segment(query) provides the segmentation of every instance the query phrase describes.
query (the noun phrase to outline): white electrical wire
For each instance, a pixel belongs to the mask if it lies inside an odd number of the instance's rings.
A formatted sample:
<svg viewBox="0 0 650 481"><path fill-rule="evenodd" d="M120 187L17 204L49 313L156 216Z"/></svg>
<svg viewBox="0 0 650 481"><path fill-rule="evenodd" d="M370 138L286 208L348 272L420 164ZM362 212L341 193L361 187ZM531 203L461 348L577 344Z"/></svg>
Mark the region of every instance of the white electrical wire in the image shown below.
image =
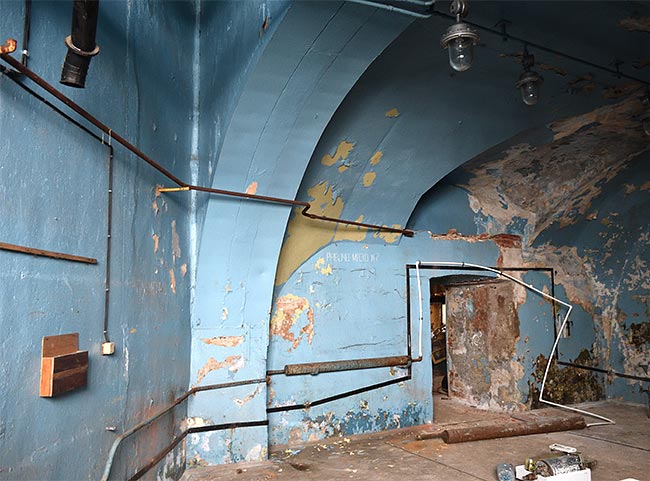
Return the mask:
<svg viewBox="0 0 650 481"><path fill-rule="evenodd" d="M595 418L600 419L605 422L599 422L587 424L587 427L612 424L616 424L614 421L606 417L573 407L563 405L549 401L543 398L545 386L552 359L555 354L559 341L566 325L573 306L536 288L533 286L503 272L486 266L462 262L423 262L417 261L416 265L416 269L418 280L418 286L421 322L422 322L422 297L420 285L419 266L424 265L443 267L468 267L479 270L483 270L491 272L508 279L522 286L535 292L545 298L558 303L566 307L567 311L554 342L545 370L540 389L539 401L548 405L572 411Z"/></svg>
<svg viewBox="0 0 650 481"><path fill-rule="evenodd" d="M421 286L419 264L420 266L420 261L416 261L416 271L418 288L419 310L419 332L418 351L418 355L419 359L422 359L423 353L422 345L423 329L423 306Z"/></svg>

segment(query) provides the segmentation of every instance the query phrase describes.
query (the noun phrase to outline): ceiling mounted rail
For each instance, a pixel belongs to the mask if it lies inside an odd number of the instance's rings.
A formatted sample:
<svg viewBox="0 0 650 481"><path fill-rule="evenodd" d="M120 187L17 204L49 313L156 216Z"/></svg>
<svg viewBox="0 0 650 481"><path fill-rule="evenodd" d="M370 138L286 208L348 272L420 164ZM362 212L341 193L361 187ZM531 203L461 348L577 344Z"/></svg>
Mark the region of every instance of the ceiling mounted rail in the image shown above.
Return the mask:
<svg viewBox="0 0 650 481"><path fill-rule="evenodd" d="M409 237L413 237L414 231L407 229L402 229L380 225L358 222L335 218L308 212L313 207L309 202L247 193L200 186L187 183L182 180L102 122L31 70L9 55L16 47L16 41L9 38L5 46L0 46L0 58L14 69L24 75L75 112L141 159L181 188L160 189L161 192L170 191L192 190L217 195L297 207L302 207L301 214L310 219L354 226L378 231L396 233Z"/></svg>

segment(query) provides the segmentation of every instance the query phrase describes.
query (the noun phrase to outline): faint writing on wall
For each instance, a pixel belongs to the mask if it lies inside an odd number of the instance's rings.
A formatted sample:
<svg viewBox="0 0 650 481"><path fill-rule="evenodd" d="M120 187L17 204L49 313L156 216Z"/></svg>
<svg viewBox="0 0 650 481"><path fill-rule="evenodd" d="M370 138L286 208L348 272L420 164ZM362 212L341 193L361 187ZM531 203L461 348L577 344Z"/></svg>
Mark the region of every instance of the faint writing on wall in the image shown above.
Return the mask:
<svg viewBox="0 0 650 481"><path fill-rule="evenodd" d="M373 263L379 261L379 254L367 253L326 253L326 262L353 263Z"/></svg>

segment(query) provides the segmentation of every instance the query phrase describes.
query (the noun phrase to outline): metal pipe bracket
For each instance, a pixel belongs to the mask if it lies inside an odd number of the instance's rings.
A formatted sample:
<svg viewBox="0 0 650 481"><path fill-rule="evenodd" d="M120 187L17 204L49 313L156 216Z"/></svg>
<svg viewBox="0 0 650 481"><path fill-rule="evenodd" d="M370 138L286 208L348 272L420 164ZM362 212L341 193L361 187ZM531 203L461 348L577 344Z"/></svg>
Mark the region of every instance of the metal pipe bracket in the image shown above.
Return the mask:
<svg viewBox="0 0 650 481"><path fill-rule="evenodd" d="M64 42L68 49L69 49L76 54L83 57L92 57L97 55L100 51L99 45L95 45L95 48L91 51L86 51L79 48L73 44L72 40L71 35L65 37Z"/></svg>

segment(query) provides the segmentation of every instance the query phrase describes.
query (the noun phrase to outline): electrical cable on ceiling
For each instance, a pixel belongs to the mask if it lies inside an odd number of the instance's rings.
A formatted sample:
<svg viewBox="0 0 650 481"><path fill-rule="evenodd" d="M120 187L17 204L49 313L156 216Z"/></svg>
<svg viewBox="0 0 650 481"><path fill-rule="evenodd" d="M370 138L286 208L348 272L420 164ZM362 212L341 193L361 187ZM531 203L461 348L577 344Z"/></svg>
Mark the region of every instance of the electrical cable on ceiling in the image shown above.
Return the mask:
<svg viewBox="0 0 650 481"><path fill-rule="evenodd" d="M496 269L481 265L462 262L422 262L418 261L415 268L418 269L418 284L420 284L419 277L419 265L457 267L463 268L467 267L479 270L483 270L494 273L499 276L506 278L538 294L547 299L560 304L567 308L567 312L559 329L549 356L540 388L539 401L545 404L579 413L594 418L600 419L603 422L598 422L587 424L588 427L603 425L616 424L615 421L603 416L577 408L556 403L543 398L545 386L552 360L558 347L559 341L566 326L570 314L573 308L572 305L546 293L523 281ZM422 298L421 291L419 288L420 298L420 307L422 304ZM421 317L423 312L420 312Z"/></svg>
<svg viewBox="0 0 650 481"><path fill-rule="evenodd" d="M640 78L621 72L619 68L613 69L563 52L531 41L522 37L515 36L508 33L504 29L500 30L469 21L465 20L464 23L475 28L495 35L501 38L515 41L541 51L578 63L603 71L618 78L622 78L640 83L650 87L650 81L644 80ZM349 1L402 14L424 19L434 16L441 17L454 21L456 20L456 16L442 11L435 10L435 2L428 2L408 1L407 4L412 4L424 8L423 12L418 12L404 8L397 7L377 0L349 0Z"/></svg>

